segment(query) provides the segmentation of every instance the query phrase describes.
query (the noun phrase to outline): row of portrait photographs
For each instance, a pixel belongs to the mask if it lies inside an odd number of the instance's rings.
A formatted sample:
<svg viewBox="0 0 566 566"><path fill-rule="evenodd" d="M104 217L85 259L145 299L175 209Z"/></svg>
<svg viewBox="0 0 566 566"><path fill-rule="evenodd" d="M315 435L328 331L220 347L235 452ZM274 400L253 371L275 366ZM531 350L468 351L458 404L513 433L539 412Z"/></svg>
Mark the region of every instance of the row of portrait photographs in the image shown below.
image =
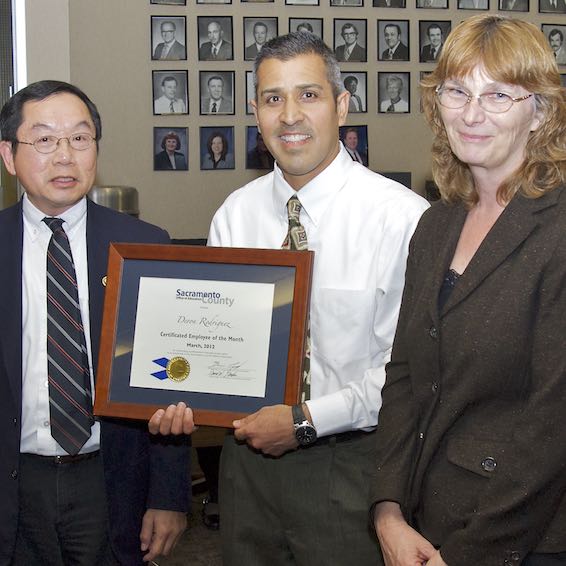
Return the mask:
<svg viewBox="0 0 566 566"><path fill-rule="evenodd" d="M232 16L198 16L199 40L199 61L227 61L234 60ZM339 62L367 62L367 19L334 19L334 51ZM377 61L410 61L410 31L409 20L377 20ZM180 19L185 25L185 17L169 18L155 15L152 19L152 56L154 60L187 60L186 43L181 43L177 37L178 28L174 19ZM419 62L424 63L435 62L440 52L445 39L451 30L451 21L419 20ZM264 43L278 34L278 18L244 18L244 60L253 61ZM289 29L293 31L307 30L322 38L323 18L289 18ZM559 43L558 49L561 49L564 35L564 26L551 24L542 24L542 28L553 48ZM566 58L557 56L557 63L566 65ZM557 33L549 35L553 31Z"/></svg>
<svg viewBox="0 0 566 566"><path fill-rule="evenodd" d="M199 103L200 115L235 115L235 71L200 71L200 98ZM153 71L153 111L155 115L174 114L189 114L188 87L188 74L186 70L176 71ZM408 113L410 109L410 72L377 72L378 102L378 113ZM367 89L367 72L363 71L341 72L341 78L345 89L350 92L349 113L364 113L368 112ZM246 71L246 114L254 114L249 101L255 98L253 79L253 72Z"/></svg>
<svg viewBox="0 0 566 566"><path fill-rule="evenodd" d="M178 114L189 114L188 87L188 73L185 69L173 71L153 71L153 115ZM235 115L235 71L200 71L200 115ZM377 113L410 113L410 72L377 72ZM349 106L348 110L349 114L368 112L367 71L343 71L340 76L344 87L350 94ZM562 50L562 39L566 31L551 26L547 33L556 58L564 63L566 59ZM246 71L246 94L245 113L249 115L254 113L249 101L255 98L255 92L252 71ZM429 73L421 71L420 80ZM563 83L565 75L560 75Z"/></svg>
<svg viewBox="0 0 566 566"><path fill-rule="evenodd" d="M188 129L184 127L154 127L153 132L154 171L187 171L189 162L188 145ZM201 170L228 170L235 169L235 162L234 151L235 147L233 126L213 127L200 127L199 134L199 154ZM259 170L272 170L274 163L274 159L266 147L261 134L256 126L247 126L246 135L246 169ZM340 138L351 158L368 167L368 132L366 124L361 126L340 126Z"/></svg>
<svg viewBox="0 0 566 566"><path fill-rule="evenodd" d="M566 0L538 0L538 13L553 13L566 14ZM529 0L497 0L498 10L505 11L529 12ZM456 0L457 8L463 10L489 10L489 0ZM415 0L415 7L421 9L448 9L450 0ZM390 8L406 8L406 0L371 0L373 7ZM328 0L330 6L342 7L364 7L364 0ZM320 0L285 0L286 5L320 6ZM169 5L186 5L186 0L150 0L150 4ZM196 0L196 4L232 4L232 0ZM275 0L239 0L243 3L273 3Z"/></svg>

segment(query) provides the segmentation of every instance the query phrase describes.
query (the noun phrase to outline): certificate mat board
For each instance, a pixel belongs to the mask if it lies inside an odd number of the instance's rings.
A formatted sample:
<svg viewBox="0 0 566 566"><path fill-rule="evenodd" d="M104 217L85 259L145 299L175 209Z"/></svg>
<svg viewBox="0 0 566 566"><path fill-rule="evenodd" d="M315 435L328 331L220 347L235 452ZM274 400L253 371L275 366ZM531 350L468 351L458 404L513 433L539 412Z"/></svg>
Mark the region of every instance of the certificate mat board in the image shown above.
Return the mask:
<svg viewBox="0 0 566 566"><path fill-rule="evenodd" d="M233 420L254 412L267 405L296 403L299 399L314 252L147 244L111 244L99 359L96 381L95 415L148 420L157 409L181 401L192 407L196 424L230 427Z"/></svg>

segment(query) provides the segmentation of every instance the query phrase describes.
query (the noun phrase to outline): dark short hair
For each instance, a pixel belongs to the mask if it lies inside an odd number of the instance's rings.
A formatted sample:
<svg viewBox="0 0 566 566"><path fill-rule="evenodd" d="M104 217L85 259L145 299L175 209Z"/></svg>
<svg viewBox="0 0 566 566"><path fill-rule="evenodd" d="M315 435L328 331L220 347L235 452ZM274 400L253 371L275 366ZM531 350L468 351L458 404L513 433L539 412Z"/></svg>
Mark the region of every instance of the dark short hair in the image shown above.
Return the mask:
<svg viewBox="0 0 566 566"><path fill-rule="evenodd" d="M313 34L298 31L276 37L267 42L256 57L254 64L254 86L257 100L257 74L260 66L263 61L269 59L275 59L281 61L288 61L297 57L310 54L317 55L324 61L326 69L327 78L332 87L335 98L341 93L345 91L341 79L339 65L333 52L319 37Z"/></svg>
<svg viewBox="0 0 566 566"><path fill-rule="evenodd" d="M253 32L255 33L256 28L259 27L264 27L266 30L267 32L268 28L268 27L266 23L262 21L258 21L260 22L256 22L253 27Z"/></svg>
<svg viewBox="0 0 566 566"><path fill-rule="evenodd" d="M440 25L436 23L431 23L427 28L427 32L426 30L427 36L430 35L430 31L433 29L439 29L442 36L443 31L441 26Z"/></svg>
<svg viewBox="0 0 566 566"><path fill-rule="evenodd" d="M388 28L394 28L396 29L399 36L401 36L401 29L399 25L394 23L387 23L384 27L384 31Z"/></svg>
<svg viewBox="0 0 566 566"><path fill-rule="evenodd" d="M161 86L164 86L166 82L173 81L178 85L178 83L177 79L173 76L167 76L163 78L161 82Z"/></svg>
<svg viewBox="0 0 566 566"><path fill-rule="evenodd" d="M555 28L551 30L548 37L549 37L549 39L553 36L558 35L560 38L562 43L564 38L562 31L558 29Z"/></svg>
<svg viewBox="0 0 566 566"><path fill-rule="evenodd" d="M301 22L297 27L297 31L302 31L303 28L312 33L313 32L313 28L311 24L308 22Z"/></svg>
<svg viewBox="0 0 566 566"><path fill-rule="evenodd" d="M166 143L168 139L175 139L177 144L175 150L179 150L181 147L181 142L179 137L175 132L171 131L170 130L162 139L161 143L161 147L164 151L166 148Z"/></svg>
<svg viewBox="0 0 566 566"><path fill-rule="evenodd" d="M345 86L348 83L354 82L357 84L359 83L358 78L352 75L349 75L345 77L343 82Z"/></svg>
<svg viewBox="0 0 566 566"><path fill-rule="evenodd" d="M210 85L210 82L213 80L220 80L224 85L224 79L219 75L213 75L209 77L207 81L207 85Z"/></svg>
<svg viewBox="0 0 566 566"><path fill-rule="evenodd" d="M213 159L213 153L211 148L213 139L217 137L220 137L222 141L223 147L221 155L220 160L225 160L226 155L228 151L228 142L226 136L220 131L215 131L207 138L207 148L210 158Z"/></svg>
<svg viewBox="0 0 566 566"><path fill-rule="evenodd" d="M357 36L359 33L356 26L350 22L348 22L344 24L341 29L341 35L343 35L346 29L353 28Z"/></svg>
<svg viewBox="0 0 566 566"><path fill-rule="evenodd" d="M15 154L17 143L17 131L23 120L23 107L26 102L43 100L51 96L64 93L68 93L77 97L86 105L89 112L95 128L95 138L98 149L98 142L102 136L102 128L100 115L95 105L82 90L75 86L66 82L51 80L42 80L31 84L22 89L12 96L4 105L0 113L0 132L2 140L11 142L13 146L13 151Z"/></svg>

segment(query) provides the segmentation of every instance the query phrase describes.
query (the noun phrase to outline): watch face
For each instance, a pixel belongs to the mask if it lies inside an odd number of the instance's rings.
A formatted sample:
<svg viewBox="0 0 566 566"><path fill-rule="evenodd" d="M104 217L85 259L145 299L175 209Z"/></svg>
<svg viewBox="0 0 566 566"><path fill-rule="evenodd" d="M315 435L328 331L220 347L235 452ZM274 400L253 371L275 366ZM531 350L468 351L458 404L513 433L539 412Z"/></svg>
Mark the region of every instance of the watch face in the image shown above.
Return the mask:
<svg viewBox="0 0 566 566"><path fill-rule="evenodd" d="M309 425L304 425L306 426L301 426L297 428L296 433L296 438L300 445L307 445L311 444L315 442L317 438L316 429Z"/></svg>

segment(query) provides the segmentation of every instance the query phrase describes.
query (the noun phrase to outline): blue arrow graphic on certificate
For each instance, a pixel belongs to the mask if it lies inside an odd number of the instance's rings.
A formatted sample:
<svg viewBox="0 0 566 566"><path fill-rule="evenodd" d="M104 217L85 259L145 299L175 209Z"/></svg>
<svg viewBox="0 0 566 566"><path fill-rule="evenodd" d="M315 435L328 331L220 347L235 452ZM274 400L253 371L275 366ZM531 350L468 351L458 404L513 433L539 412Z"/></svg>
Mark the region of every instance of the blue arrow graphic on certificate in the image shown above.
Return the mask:
<svg viewBox="0 0 566 566"><path fill-rule="evenodd" d="M169 359L164 357L152 360L152 362L164 368L166 368L169 361ZM163 380L164 380L168 378L167 372L164 370L156 372L150 374L158 379Z"/></svg>

